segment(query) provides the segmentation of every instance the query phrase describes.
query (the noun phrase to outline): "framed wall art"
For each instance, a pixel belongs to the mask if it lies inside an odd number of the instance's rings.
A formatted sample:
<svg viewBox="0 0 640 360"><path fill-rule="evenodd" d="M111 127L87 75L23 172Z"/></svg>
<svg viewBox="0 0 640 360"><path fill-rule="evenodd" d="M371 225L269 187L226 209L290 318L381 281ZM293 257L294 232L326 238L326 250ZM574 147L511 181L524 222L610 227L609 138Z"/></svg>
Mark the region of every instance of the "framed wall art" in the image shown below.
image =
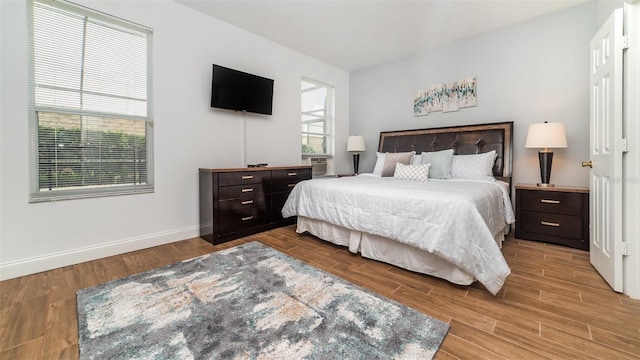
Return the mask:
<svg viewBox="0 0 640 360"><path fill-rule="evenodd" d="M430 113L439 111L446 112L457 111L462 108L471 107L476 106L476 101L477 85L475 77L467 77L456 82L436 84L426 88L418 90L414 96L414 116L424 116Z"/></svg>

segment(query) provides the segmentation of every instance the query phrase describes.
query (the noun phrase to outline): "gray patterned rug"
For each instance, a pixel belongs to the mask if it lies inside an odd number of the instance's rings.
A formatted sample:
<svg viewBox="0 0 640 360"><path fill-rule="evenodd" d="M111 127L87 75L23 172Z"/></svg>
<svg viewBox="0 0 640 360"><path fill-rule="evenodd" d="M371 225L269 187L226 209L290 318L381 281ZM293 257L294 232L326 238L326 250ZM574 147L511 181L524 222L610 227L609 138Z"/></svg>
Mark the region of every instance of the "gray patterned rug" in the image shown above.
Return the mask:
<svg viewBox="0 0 640 360"><path fill-rule="evenodd" d="M390 358L429 359L433 357L447 334L450 325L324 272L257 242L246 244L78 291L77 296L80 358L129 359L384 359Z"/></svg>

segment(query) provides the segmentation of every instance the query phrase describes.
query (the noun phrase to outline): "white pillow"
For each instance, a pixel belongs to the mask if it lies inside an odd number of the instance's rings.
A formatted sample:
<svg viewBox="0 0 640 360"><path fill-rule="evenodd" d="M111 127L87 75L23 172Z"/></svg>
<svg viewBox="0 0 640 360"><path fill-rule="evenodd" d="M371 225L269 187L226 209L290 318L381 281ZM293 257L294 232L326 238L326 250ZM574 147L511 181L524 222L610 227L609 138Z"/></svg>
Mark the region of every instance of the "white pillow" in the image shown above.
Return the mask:
<svg viewBox="0 0 640 360"><path fill-rule="evenodd" d="M493 173L493 168L497 154L495 150L486 153L467 155L454 155L451 166L451 176L454 178L477 179L482 180L495 180Z"/></svg>
<svg viewBox="0 0 640 360"><path fill-rule="evenodd" d="M376 175L381 176L386 156L385 153L376 152L377 159L374 167L373 174Z"/></svg>
<svg viewBox="0 0 640 360"><path fill-rule="evenodd" d="M430 164L413 165L407 165L400 163L396 163L395 171L393 177L396 179L401 180L428 181L428 176Z"/></svg>
<svg viewBox="0 0 640 360"><path fill-rule="evenodd" d="M418 165L422 164L422 154L414 154L411 160L410 165Z"/></svg>

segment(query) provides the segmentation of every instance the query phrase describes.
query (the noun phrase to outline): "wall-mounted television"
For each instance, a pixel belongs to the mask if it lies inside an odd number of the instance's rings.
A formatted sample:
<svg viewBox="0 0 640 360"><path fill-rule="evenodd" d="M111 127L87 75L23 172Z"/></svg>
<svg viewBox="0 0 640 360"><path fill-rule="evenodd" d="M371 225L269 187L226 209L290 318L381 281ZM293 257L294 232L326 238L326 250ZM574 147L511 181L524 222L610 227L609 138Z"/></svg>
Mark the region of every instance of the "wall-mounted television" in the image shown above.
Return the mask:
<svg viewBox="0 0 640 360"><path fill-rule="evenodd" d="M211 107L239 111L270 115L272 114L273 89L274 80L251 74L213 64Z"/></svg>

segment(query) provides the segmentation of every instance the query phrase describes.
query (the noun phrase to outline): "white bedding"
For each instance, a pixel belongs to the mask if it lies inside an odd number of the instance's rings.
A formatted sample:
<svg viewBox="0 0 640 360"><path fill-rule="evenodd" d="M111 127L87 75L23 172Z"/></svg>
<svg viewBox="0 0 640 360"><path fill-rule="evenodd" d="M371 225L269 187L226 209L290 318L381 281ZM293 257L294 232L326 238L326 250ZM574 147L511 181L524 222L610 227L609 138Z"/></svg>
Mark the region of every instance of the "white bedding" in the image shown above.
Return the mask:
<svg viewBox="0 0 640 360"><path fill-rule="evenodd" d="M349 229L392 239L435 255L450 262L480 281L491 293L496 294L502 286L510 271L494 238L506 225L515 222L507 189L502 182L465 180L431 180L427 182L400 180L360 175L362 176L307 180L296 185L283 208L282 213L284 217L299 216L320 220Z"/></svg>

